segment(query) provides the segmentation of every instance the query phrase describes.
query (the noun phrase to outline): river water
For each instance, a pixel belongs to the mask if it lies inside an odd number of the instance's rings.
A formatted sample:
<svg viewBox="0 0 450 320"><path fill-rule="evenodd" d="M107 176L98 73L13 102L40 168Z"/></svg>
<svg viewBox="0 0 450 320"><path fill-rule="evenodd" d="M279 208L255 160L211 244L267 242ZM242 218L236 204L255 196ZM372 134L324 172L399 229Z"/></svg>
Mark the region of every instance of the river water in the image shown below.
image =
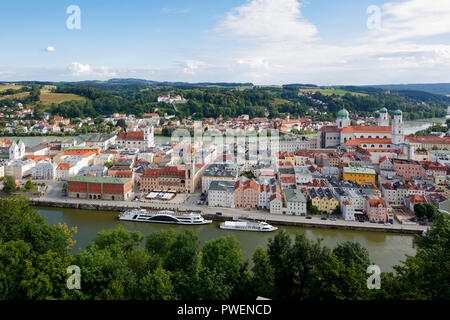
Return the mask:
<svg viewBox="0 0 450 320"><path fill-rule="evenodd" d="M445 123L446 119L445 117L443 118L436 118L420 119L409 121L404 121L404 128L405 134L411 134L421 130L423 130L435 124L440 124ZM39 144L45 141L48 142L58 139L62 141L66 140L70 140L74 138L70 136L66 137L45 136L41 137L3 137L5 138L18 141L17 140L21 139L26 146L34 146ZM171 137L155 136L154 138L156 143L166 143L171 141ZM450 112L450 106L449 109Z"/></svg>
<svg viewBox="0 0 450 320"><path fill-rule="evenodd" d="M414 255L416 250L413 246L413 235L360 231L294 227L280 226L278 231L267 233L224 230L220 229L218 221L208 225L196 226L167 225L154 223L146 223L119 221L117 218L118 212L108 212L59 208L36 208L39 213L47 217L47 222L51 224L66 223L70 227L77 227L78 231L74 237L76 244L73 249L75 254L81 248L85 248L95 237L97 233L103 230L114 228L120 224L130 231L140 231L144 236L157 231L172 228L180 232L187 230L193 231L202 243L223 236L234 235L240 243L246 259L250 260L255 249L259 246L266 247L268 239L273 237L279 230L284 229L293 236L297 233L305 233L309 239L323 238L323 244L333 249L338 242L348 240L358 242L369 250L371 261L380 266L382 271L393 271L392 266L398 264L405 259L405 255Z"/></svg>

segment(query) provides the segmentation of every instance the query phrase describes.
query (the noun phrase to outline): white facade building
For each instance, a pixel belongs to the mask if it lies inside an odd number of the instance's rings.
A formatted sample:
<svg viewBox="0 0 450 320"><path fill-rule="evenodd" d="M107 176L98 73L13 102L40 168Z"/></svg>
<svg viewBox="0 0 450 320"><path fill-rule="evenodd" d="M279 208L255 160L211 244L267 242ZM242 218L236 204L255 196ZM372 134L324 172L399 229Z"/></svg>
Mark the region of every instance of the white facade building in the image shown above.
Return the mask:
<svg viewBox="0 0 450 320"><path fill-rule="evenodd" d="M286 203L286 208L282 210L285 211L286 214L291 215L306 215L306 202L307 202L305 197L301 191L296 189L288 189L284 191Z"/></svg>
<svg viewBox="0 0 450 320"><path fill-rule="evenodd" d="M234 196L235 182L231 181L213 181L210 185L208 191L208 206L213 207L229 207L234 208Z"/></svg>
<svg viewBox="0 0 450 320"><path fill-rule="evenodd" d="M53 180L56 176L56 165L47 160L40 160L32 169L32 178L36 180Z"/></svg>

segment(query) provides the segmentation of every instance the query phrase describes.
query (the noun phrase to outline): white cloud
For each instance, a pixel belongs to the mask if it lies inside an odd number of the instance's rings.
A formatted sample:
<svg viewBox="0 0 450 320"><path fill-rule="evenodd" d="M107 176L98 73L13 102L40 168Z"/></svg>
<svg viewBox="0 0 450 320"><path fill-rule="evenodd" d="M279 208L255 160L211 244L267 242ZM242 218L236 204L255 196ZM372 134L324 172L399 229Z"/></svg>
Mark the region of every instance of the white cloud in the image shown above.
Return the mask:
<svg viewBox="0 0 450 320"><path fill-rule="evenodd" d="M252 41L305 41L312 40L317 33L316 27L305 19L303 17L300 10L301 4L295 0L252 0L241 6L232 9L218 25L215 31L235 38L237 37Z"/></svg>
<svg viewBox="0 0 450 320"><path fill-rule="evenodd" d="M78 62L72 62L69 66L68 68L72 75L77 76L83 75L90 74L93 72L92 67L88 64L82 64Z"/></svg>
<svg viewBox="0 0 450 320"><path fill-rule="evenodd" d="M374 35L382 38L387 41L394 41L402 39L409 39L441 35L450 33L450 1L446 0L408 0L401 2L390 2L383 4L381 12L381 30L372 32Z"/></svg>
<svg viewBox="0 0 450 320"><path fill-rule="evenodd" d="M450 32L450 0L437 0L432 3L421 0L409 0L386 3L382 9L382 31L372 31L368 30L365 37L331 45L321 41L319 30L302 16L301 5L297 0L249 0L245 4L230 10L217 25L214 30L216 35L229 37L223 41L213 58L204 61L220 66L230 65L228 79L235 81L251 81L258 83L314 82L320 84L353 84L419 81L449 81L450 61L450 45L426 43L413 43L411 39L421 36L441 35Z"/></svg>
<svg viewBox="0 0 450 320"><path fill-rule="evenodd" d="M43 49L43 51L50 52L54 52L55 51L55 47L51 46L46 47L48 48Z"/></svg>
<svg viewBox="0 0 450 320"><path fill-rule="evenodd" d="M197 72L199 68L201 68L205 66L205 63L201 61L189 60L190 61L186 61L182 69L185 74L193 75Z"/></svg>
<svg viewBox="0 0 450 320"><path fill-rule="evenodd" d="M88 64L84 64L77 62L72 62L69 66L68 68L72 76L81 77L81 76L90 78L94 77L105 78L118 76L116 72L110 71L108 67L102 66L95 68Z"/></svg>

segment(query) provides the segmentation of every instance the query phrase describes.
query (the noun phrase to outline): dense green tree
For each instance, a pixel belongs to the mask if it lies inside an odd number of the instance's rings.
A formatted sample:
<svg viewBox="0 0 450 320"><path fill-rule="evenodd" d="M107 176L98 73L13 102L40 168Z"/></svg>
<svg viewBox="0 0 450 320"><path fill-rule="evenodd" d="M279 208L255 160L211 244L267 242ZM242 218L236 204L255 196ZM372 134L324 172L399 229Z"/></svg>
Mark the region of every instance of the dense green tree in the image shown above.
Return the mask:
<svg viewBox="0 0 450 320"><path fill-rule="evenodd" d="M170 273L159 266L154 272L149 272L143 277L139 281L137 288L137 299L148 300L169 300L176 299L176 297L170 276Z"/></svg>
<svg viewBox="0 0 450 320"><path fill-rule="evenodd" d="M425 205L421 203L419 203L414 205L414 212L417 218L421 219L426 216L427 212L427 209Z"/></svg>
<svg viewBox="0 0 450 320"><path fill-rule="evenodd" d="M254 297L261 296L267 298L273 298L275 288L274 287L274 276L275 272L270 262L270 258L266 250L260 247L257 247L253 254L253 261L254 265L252 269L252 276L251 280L252 288L252 293Z"/></svg>
<svg viewBox="0 0 450 320"><path fill-rule="evenodd" d="M337 244L332 253L347 266L350 266L351 262L354 262L356 265L361 267L364 272L365 272L367 268L370 264L370 258L368 250L361 245L360 243L356 242L349 241L345 241Z"/></svg>
<svg viewBox="0 0 450 320"><path fill-rule="evenodd" d="M13 176L5 176L3 182L3 192L7 193L5 194L10 194L15 191L16 191L16 182Z"/></svg>
<svg viewBox="0 0 450 320"><path fill-rule="evenodd" d="M127 230L121 225L120 225L114 229L106 230L99 232L93 242L93 245L96 245L99 249L103 249L109 246L118 246L126 252L136 249L138 245L143 241L143 235L139 232L131 232Z"/></svg>
<svg viewBox="0 0 450 320"><path fill-rule="evenodd" d="M62 256L66 256L70 254L70 248L74 245L73 234L77 232L76 228L69 229L66 224L52 225L45 223L45 218L34 211L28 204L27 200L23 197L11 197L0 200L0 237L3 241L18 240L23 240L31 245L34 251L42 254L50 250Z"/></svg>
<svg viewBox="0 0 450 320"><path fill-rule="evenodd" d="M430 219L430 221L434 220L434 219L437 214L437 210L435 206L431 204L428 203L424 204L424 205L426 209L426 213L425 214L429 221Z"/></svg>
<svg viewBox="0 0 450 320"><path fill-rule="evenodd" d="M182 271L188 275L192 275L197 271L200 260L199 254L200 248L200 244L198 239L191 231L187 231L182 234L178 234L175 240L171 245L168 252L166 256L163 264L165 269L171 271Z"/></svg>
<svg viewBox="0 0 450 320"><path fill-rule="evenodd" d="M214 270L219 274L223 274L225 282L233 288L237 285L240 279L242 264L243 266L243 253L238 242L235 237L228 236L209 241L205 243L202 249L202 266L211 269L209 270Z"/></svg>
<svg viewBox="0 0 450 320"><path fill-rule="evenodd" d="M24 190L26 191L30 191L32 190L34 185L30 177L29 181L28 179L24 186Z"/></svg>
<svg viewBox="0 0 450 320"><path fill-rule="evenodd" d="M169 249L176 239L177 237L177 233L173 228L168 230L163 230L149 234L146 238L145 248L152 254L155 254L161 257L165 257L168 253Z"/></svg>
<svg viewBox="0 0 450 320"><path fill-rule="evenodd" d="M359 300L366 299L369 294L366 281L367 277L365 270L355 263L354 260L350 260L350 264L345 263L335 255L331 254L318 268L312 271L312 286L311 295L309 298L316 300L342 300L346 299L355 300Z"/></svg>
<svg viewBox="0 0 450 320"><path fill-rule="evenodd" d="M0 242L0 299L53 299L58 298L67 299L70 295L66 287L67 272L67 267L71 264L72 258L68 256L62 257L50 250L41 254L34 252L31 245L22 240L16 241Z"/></svg>
<svg viewBox="0 0 450 320"><path fill-rule="evenodd" d="M415 235L414 243L417 247L417 252L415 256L407 256L406 260L401 264L393 267L396 273L383 273L381 281L381 290L376 290L373 293L373 298L378 299L401 300L405 299L424 300L448 300L450 295L450 218L448 214L438 214L435 219L434 226L423 236Z"/></svg>

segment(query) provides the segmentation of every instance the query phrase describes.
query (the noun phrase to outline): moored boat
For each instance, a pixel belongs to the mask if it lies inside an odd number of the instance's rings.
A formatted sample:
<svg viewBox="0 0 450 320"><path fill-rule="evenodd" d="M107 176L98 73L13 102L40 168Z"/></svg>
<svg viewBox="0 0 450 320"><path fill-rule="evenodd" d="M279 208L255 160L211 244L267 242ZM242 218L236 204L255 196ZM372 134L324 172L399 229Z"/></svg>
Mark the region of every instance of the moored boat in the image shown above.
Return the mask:
<svg viewBox="0 0 450 320"><path fill-rule="evenodd" d="M200 225L212 223L212 220L205 220L199 213L185 212L177 212L168 210L158 211L150 211L143 209L132 209L126 211L119 215L118 219L124 221L144 222L153 223L177 224L184 225Z"/></svg>
<svg viewBox="0 0 450 320"><path fill-rule="evenodd" d="M278 228L271 225L265 222L244 220L240 220L226 221L220 224L219 228L223 229L243 231L266 232L269 232L277 230Z"/></svg>

